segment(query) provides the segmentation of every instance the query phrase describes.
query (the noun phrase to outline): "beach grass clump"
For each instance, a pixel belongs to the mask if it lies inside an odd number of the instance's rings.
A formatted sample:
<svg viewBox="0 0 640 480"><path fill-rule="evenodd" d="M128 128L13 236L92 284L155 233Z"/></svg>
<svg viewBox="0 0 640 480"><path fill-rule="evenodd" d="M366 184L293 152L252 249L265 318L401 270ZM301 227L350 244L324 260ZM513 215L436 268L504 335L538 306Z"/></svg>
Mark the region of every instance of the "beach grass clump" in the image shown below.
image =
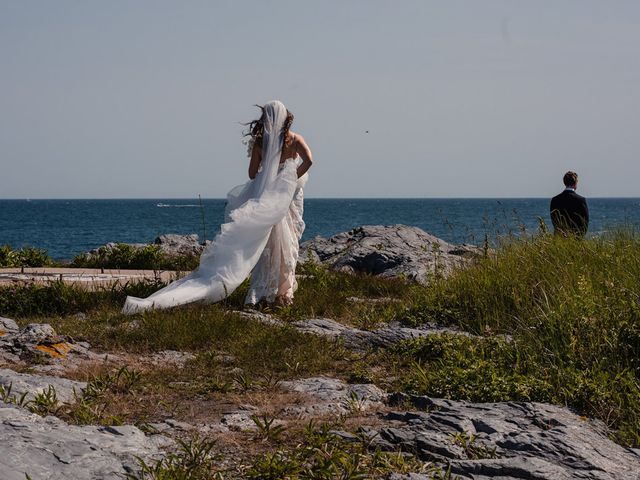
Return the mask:
<svg viewBox="0 0 640 480"><path fill-rule="evenodd" d="M531 399L572 406L584 414L600 418L618 431L621 442L640 445L640 237L633 232L619 231L584 240L543 235L502 245L498 251L446 279L438 279L422 292L422 296L400 316L409 323L432 321L456 326L486 339L445 338L421 340L407 348L415 361L409 381L419 392L480 401ZM508 335L504 341L495 335Z"/></svg>
<svg viewBox="0 0 640 480"><path fill-rule="evenodd" d="M72 261L70 266L77 268L133 269L150 270L167 270L186 271L195 269L199 263L199 257L192 255L168 255L162 251L161 247L155 244L142 246L138 246L122 243L100 247L97 251L77 255Z"/></svg>
<svg viewBox="0 0 640 480"><path fill-rule="evenodd" d="M31 267L41 267L53 265L53 261L49 256L46 250L40 249L33 247L24 247L18 250L14 250L10 245L0 246L0 268Z"/></svg>

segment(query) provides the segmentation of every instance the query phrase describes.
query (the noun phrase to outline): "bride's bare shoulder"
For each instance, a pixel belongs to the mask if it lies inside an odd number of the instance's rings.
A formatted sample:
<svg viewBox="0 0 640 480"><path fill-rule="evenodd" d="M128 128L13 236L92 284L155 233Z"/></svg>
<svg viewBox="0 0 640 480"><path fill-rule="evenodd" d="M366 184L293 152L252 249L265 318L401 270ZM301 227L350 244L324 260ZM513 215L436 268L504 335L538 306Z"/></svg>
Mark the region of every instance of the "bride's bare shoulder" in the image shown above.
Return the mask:
<svg viewBox="0 0 640 480"><path fill-rule="evenodd" d="M295 145L306 145L306 143L302 135L298 133L294 132L288 132L291 134L292 138L292 143Z"/></svg>

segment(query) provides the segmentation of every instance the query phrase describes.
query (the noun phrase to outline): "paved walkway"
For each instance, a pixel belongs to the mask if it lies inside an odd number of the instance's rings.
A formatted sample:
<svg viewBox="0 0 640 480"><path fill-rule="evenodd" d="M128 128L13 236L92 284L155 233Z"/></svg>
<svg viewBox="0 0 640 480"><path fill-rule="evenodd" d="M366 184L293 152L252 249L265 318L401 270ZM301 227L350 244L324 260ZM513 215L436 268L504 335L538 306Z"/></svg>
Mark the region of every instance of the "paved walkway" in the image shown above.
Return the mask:
<svg viewBox="0 0 640 480"><path fill-rule="evenodd" d="M110 285L114 283L123 283L158 278L163 281L170 281L184 275L185 272L144 270L126 270L104 269L38 267L40 268L0 268L0 286L10 284L39 283L44 284L57 281L79 284L90 286L97 285Z"/></svg>

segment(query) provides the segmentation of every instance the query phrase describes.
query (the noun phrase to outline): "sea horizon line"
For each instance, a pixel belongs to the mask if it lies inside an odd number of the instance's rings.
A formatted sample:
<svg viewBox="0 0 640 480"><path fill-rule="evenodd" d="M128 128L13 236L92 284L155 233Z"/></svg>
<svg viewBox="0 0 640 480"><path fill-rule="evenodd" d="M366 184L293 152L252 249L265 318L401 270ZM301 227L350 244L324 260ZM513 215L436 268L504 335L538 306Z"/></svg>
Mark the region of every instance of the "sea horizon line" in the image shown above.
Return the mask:
<svg viewBox="0 0 640 480"><path fill-rule="evenodd" d="M333 197L327 196L325 197L306 197L305 200L347 200L351 201L356 200L541 200L550 199L550 196L520 197L506 196L502 197L494 196L458 196L446 197L442 196L426 197L395 197L391 196L387 197ZM35 197L14 197L10 198L0 198L0 201L114 201L118 200L125 201L148 201L179 200L198 201L200 197L102 197L97 198L83 197L41 197L43 198ZM640 199L640 196L588 196L587 199L614 199L629 200ZM204 200L226 200L226 197L201 197Z"/></svg>

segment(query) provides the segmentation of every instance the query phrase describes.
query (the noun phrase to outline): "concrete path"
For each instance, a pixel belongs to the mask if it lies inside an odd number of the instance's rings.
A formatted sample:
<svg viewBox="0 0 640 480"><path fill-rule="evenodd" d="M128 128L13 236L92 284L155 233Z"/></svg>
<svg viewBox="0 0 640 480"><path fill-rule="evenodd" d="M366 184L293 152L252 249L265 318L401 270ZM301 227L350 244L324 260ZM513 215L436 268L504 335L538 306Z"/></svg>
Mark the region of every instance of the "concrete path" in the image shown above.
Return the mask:
<svg viewBox="0 0 640 480"><path fill-rule="evenodd" d="M38 267L40 268L0 268L0 285L34 283L44 284L57 281L85 285L89 287L98 285L102 286L146 279L159 279L166 282L184 276L185 272L144 270L126 270L104 269Z"/></svg>

